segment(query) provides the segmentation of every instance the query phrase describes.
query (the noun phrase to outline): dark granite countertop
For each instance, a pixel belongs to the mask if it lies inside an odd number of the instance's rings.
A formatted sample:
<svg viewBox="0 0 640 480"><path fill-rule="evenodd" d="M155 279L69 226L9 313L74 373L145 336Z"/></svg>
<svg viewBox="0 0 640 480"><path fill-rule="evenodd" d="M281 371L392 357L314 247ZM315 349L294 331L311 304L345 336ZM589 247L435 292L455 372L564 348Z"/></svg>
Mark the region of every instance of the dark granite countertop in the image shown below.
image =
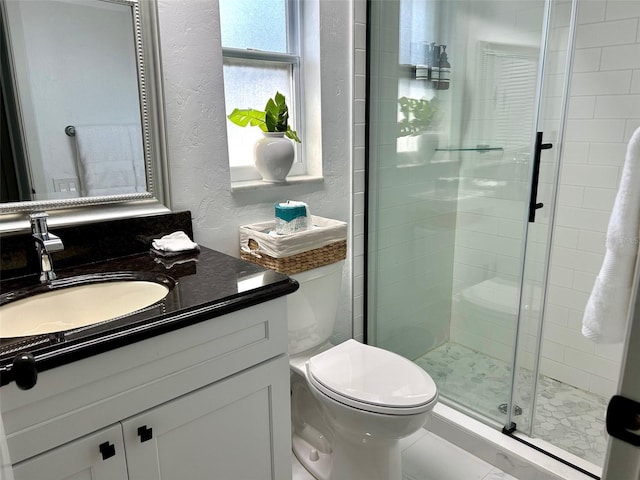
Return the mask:
<svg viewBox="0 0 640 480"><path fill-rule="evenodd" d="M0 385L5 385L13 380L13 359L22 352L29 352L34 356L38 372L53 368L97 354L261 303L294 292L298 287L297 282L279 273L203 247L199 253L168 258L160 258L146 252L79 266L56 270L58 277L50 286L39 286L37 275L31 275L4 280L0 284L0 305L9 292L25 288L46 289L58 287L70 278L90 274L106 274L114 272L143 272L147 275L169 277L168 282L176 284L163 300L136 313L91 326L56 334L7 339L0 339Z"/></svg>

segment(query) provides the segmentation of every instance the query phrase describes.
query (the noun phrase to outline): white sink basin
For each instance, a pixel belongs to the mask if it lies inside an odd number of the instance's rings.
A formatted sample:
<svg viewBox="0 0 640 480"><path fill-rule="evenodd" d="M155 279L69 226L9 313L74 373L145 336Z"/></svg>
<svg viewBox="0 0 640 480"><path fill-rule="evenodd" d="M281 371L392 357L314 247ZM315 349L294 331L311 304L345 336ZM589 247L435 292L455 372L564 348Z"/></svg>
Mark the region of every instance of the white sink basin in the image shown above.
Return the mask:
<svg viewBox="0 0 640 480"><path fill-rule="evenodd" d="M40 335L79 328L126 315L151 305L163 299L170 291L169 286L152 281L138 280L120 280L77 285L37 294L18 300L0 306L0 338L8 338Z"/></svg>

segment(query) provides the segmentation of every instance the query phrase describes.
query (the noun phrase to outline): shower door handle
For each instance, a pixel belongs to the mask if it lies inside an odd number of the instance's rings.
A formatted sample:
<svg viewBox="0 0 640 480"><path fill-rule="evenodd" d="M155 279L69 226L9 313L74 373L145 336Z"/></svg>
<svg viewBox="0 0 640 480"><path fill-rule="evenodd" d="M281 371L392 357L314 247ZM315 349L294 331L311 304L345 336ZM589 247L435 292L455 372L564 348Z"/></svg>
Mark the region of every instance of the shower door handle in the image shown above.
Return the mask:
<svg viewBox="0 0 640 480"><path fill-rule="evenodd" d="M543 132L537 132L534 153L534 159L531 188L529 210L529 222L535 222L536 210L543 207L544 203L537 203L537 197L538 187L541 156L541 150L550 149L553 145L550 143L542 143Z"/></svg>

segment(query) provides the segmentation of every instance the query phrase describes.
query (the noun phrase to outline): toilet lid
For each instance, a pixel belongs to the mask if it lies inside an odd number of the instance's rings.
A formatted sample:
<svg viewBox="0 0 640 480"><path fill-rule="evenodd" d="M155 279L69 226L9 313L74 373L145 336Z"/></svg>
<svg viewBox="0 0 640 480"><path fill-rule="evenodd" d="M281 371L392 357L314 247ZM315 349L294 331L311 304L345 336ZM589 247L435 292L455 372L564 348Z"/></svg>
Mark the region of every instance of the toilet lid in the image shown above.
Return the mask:
<svg viewBox="0 0 640 480"><path fill-rule="evenodd" d="M347 341L310 358L307 365L307 370L311 383L324 393L335 400L367 411L399 415L419 413L430 409L437 400L437 389L434 381L423 369L407 359L391 352L352 340Z"/></svg>

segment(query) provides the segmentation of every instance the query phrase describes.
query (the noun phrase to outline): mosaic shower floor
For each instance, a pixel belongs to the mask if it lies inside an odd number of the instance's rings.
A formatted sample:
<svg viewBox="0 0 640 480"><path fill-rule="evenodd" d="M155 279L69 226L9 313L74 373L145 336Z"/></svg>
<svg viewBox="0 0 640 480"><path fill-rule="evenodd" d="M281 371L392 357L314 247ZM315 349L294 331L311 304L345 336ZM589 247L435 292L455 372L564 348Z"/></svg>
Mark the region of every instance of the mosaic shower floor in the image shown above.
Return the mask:
<svg viewBox="0 0 640 480"><path fill-rule="evenodd" d="M599 466L603 465L607 442L604 420L608 400L545 376L541 375L534 419L533 436L544 440L558 447ZM499 411L499 405L507 402L511 379L511 369L508 364L455 343L446 343L414 361L432 376L437 385L441 395L491 418L501 421L506 417ZM530 413L527 409L531 399L532 372L520 369L517 385L521 386L517 396L521 400L523 411L522 416L515 416L513 420L518 424L528 424Z"/></svg>

